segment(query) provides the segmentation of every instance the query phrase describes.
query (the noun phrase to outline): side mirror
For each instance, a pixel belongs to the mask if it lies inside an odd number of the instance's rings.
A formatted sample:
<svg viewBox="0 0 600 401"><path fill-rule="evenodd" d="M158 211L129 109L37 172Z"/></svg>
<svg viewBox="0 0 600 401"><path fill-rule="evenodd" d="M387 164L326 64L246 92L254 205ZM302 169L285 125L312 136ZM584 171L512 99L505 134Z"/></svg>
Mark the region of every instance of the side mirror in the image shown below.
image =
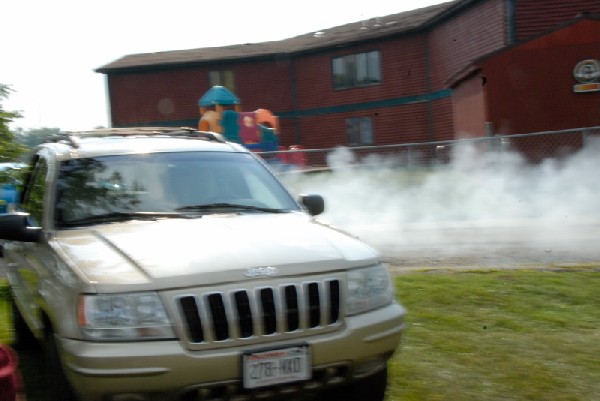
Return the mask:
<svg viewBox="0 0 600 401"><path fill-rule="evenodd" d="M41 227L29 227L29 214L25 213L9 213L9 214L0 214L0 239L25 242L38 242L41 238L42 231Z"/></svg>
<svg viewBox="0 0 600 401"><path fill-rule="evenodd" d="M299 202L306 207L307 210L310 215L315 216L321 214L324 210L324 200L321 195L313 194L301 194L299 197Z"/></svg>

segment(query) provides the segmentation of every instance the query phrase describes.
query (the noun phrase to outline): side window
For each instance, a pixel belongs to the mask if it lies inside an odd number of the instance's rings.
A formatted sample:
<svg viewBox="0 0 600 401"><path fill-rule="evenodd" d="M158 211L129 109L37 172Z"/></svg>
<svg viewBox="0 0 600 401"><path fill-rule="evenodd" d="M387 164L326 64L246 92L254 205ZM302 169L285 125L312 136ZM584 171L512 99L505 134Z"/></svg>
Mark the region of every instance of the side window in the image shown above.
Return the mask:
<svg viewBox="0 0 600 401"><path fill-rule="evenodd" d="M46 187L46 178L48 171L48 166L44 159L39 159L36 164L29 182L26 192L23 204L23 209L30 214L33 224L40 226L43 221L43 204Z"/></svg>
<svg viewBox="0 0 600 401"><path fill-rule="evenodd" d="M376 84L381 82L381 78L380 55L379 51L372 51L370 52L360 53L337 57L332 60L333 84L334 89L343 89L371 85Z"/></svg>
<svg viewBox="0 0 600 401"><path fill-rule="evenodd" d="M352 118L346 119L346 131L349 145L372 145L374 142L373 133L372 122L371 118L367 117L356 117Z"/></svg>
<svg viewBox="0 0 600 401"><path fill-rule="evenodd" d="M234 75L232 70L222 70L220 71L209 71L209 82L210 86L223 86L229 90L235 93Z"/></svg>

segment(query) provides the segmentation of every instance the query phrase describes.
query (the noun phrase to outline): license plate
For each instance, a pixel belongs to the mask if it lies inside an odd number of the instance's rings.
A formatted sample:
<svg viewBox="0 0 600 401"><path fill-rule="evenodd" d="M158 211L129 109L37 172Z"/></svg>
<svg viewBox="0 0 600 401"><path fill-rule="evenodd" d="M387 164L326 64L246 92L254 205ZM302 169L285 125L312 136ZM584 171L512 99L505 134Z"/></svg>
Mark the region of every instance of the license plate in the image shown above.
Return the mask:
<svg viewBox="0 0 600 401"><path fill-rule="evenodd" d="M300 345L286 348L265 350L254 352L249 352L243 355L243 384L245 388L254 388L281 384L310 379L311 375L311 361L309 347L306 345Z"/></svg>

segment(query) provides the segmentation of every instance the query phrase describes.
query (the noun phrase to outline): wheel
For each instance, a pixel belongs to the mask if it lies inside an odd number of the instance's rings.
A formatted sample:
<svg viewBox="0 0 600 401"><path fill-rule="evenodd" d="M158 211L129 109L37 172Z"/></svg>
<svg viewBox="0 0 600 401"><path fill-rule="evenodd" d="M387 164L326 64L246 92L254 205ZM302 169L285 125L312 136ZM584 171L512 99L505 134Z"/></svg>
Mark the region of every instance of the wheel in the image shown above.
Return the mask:
<svg viewBox="0 0 600 401"><path fill-rule="evenodd" d="M31 330L30 330L18 309L13 295L11 293L10 302L11 314L13 326L13 339L12 346L17 350L25 350L30 349L39 345Z"/></svg>
<svg viewBox="0 0 600 401"><path fill-rule="evenodd" d="M68 382L61 363L57 343L54 334L50 328L46 333L45 338L46 375L48 382L48 387L50 398L55 401L77 401L77 398L74 394Z"/></svg>
<svg viewBox="0 0 600 401"><path fill-rule="evenodd" d="M325 392L322 396L322 400L333 401L384 401L387 385L387 367L370 376L342 387L333 388Z"/></svg>

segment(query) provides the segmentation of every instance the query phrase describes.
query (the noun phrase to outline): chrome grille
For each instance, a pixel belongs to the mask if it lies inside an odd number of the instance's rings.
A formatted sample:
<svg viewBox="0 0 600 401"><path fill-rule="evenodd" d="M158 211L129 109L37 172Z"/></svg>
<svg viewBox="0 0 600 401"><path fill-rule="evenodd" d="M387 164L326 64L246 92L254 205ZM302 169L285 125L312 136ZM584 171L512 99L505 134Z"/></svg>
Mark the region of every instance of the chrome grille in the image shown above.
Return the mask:
<svg viewBox="0 0 600 401"><path fill-rule="evenodd" d="M339 324L341 315L341 288L339 279L324 279L294 283L287 283L275 286L263 286L246 289L237 289L190 294L178 296L176 302L181 314L181 318L189 342L198 344L264 336L280 335L293 333L300 334L305 330L319 330Z"/></svg>

